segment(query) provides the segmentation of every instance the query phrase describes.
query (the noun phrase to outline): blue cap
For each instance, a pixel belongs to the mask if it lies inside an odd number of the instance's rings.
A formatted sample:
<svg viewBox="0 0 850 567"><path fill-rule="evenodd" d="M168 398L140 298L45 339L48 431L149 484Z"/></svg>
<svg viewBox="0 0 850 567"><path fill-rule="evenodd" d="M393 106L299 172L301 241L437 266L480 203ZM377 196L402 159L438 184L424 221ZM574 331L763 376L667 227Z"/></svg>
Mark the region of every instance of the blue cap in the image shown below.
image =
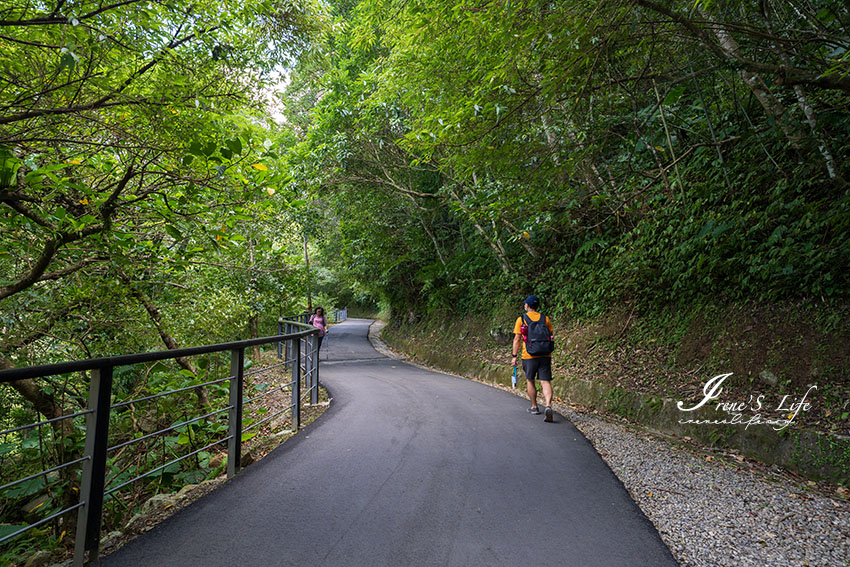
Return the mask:
<svg viewBox="0 0 850 567"><path fill-rule="evenodd" d="M540 303L539 298L535 295L530 295L524 300L524 304L526 304L531 308L538 308Z"/></svg>

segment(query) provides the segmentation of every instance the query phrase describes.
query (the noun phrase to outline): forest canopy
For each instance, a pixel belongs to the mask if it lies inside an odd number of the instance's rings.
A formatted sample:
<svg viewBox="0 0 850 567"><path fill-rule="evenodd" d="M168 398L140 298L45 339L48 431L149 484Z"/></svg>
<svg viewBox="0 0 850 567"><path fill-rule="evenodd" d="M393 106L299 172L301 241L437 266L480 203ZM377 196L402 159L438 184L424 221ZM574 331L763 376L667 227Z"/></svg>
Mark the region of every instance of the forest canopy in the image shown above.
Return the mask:
<svg viewBox="0 0 850 567"><path fill-rule="evenodd" d="M327 257L396 308L487 310L493 296L532 287L550 299L550 304L579 314L599 312L623 300L692 302L715 296L735 301L847 297L849 259L847 164L850 89L849 14L844 2L651 2L646 0L589 2L367 1L337 5L342 28L327 37L321 60L300 60L285 98L300 141L289 157L294 179L319 193L335 210Z"/></svg>
<svg viewBox="0 0 850 567"><path fill-rule="evenodd" d="M223 6L210 0L5 0L0 15L0 369L274 335L278 318L314 305L379 307L395 315L490 315L535 291L555 316L592 317L622 308L651 310L670 304L684 312L708 303L847 305L850 273L850 11L846 0L566 0L559 2L523 0L243 0ZM79 374L19 381L0 389L0 430L47 418L53 425L0 442L5 474L22 476L82 454L82 419L65 418L85 407L89 376ZM115 395L139 395L170 388L192 393L164 408L113 416L115 434L129 438L173 424L173 415L205 410L216 391L199 387L201 377L222 377L229 368L222 358L127 369L116 375ZM2 523L25 521L20 505L48 490L46 512L74 501L79 478L68 471L49 491L41 482L3 493ZM209 419L162 442L166 453L183 454L204 436L215 437L226 425ZM213 454L205 454L191 471L175 467L155 481L178 484L220 473ZM148 455L117 455L109 464L115 482ZM136 504L112 501L115 525ZM153 482L136 489L140 499L163 488ZM253 352L245 365L259 364L260 352Z"/></svg>

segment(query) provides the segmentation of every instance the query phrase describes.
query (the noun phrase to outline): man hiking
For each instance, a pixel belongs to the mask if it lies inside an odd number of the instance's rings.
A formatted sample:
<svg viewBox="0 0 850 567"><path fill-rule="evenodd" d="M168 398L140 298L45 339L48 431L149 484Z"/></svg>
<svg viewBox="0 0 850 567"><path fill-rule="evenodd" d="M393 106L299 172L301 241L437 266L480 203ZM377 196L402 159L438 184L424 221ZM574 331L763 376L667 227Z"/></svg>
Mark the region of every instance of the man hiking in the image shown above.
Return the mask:
<svg viewBox="0 0 850 567"><path fill-rule="evenodd" d="M538 296L530 295L524 300L524 307L525 313L516 320L512 350L512 365L517 367L517 358L521 348L522 367L526 377L526 386L531 405L527 411L535 415L540 415L537 400L537 391L535 385L535 378L540 380L545 403L544 412L544 421L553 422L553 412L551 408L551 402L553 395L551 383L552 376L551 365L551 353L554 347L553 339L554 331L550 320L538 312L540 302Z"/></svg>

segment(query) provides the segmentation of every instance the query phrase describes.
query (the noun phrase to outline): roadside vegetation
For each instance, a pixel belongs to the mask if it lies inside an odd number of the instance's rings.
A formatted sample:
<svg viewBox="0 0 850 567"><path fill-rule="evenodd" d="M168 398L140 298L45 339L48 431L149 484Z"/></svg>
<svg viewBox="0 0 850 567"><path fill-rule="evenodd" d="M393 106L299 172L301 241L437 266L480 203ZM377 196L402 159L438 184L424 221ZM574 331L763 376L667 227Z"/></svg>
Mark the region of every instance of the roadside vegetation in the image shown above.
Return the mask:
<svg viewBox="0 0 850 567"><path fill-rule="evenodd" d="M850 13L843 2L804 3L603 1L558 3L461 1L452 3L365 0L335 5L340 24L321 45L322 58L300 60L284 100L299 140L288 157L294 182L312 187L326 207L322 263L351 279L351 294L379 301L401 332L437 332L473 321L490 350L502 352L490 335L508 332L525 296L534 291L560 328L567 372L646 392L698 398L708 377L733 371L725 387L735 399L758 393L801 396L812 383L819 387L809 422L820 430L846 432L850 423L850 332L847 316L850 281L850 187L847 183L850 140L850 41L846 32ZM450 334L438 338L453 347L467 348Z"/></svg>
<svg viewBox="0 0 850 567"><path fill-rule="evenodd" d="M11 0L0 12L0 369L276 334L277 318L314 305L383 311L399 332L430 333L472 322L481 332L480 356L499 361L503 339L529 291L538 294L559 328L565 371L644 392L698 396L705 379L719 372L735 372L727 384L736 397L762 391L800 395L810 383L819 385L808 425L829 433L848 431L850 395L850 185L850 9L842 0L807 2L599 0L540 1L240 0L223 12L215 2L141 0L118 3ZM0 387L0 428L79 412L90 378L78 374ZM0 441L4 474L23 476L76 454L81 444L80 419ZM167 387L190 387L228 366L212 359L134 369L115 378L119 395L142 395ZM1 530L30 521L29 502L42 513L74 499L75 476L3 494ZM198 471L169 470L150 491L171 491L218 470L212 454L199 456ZM199 389L144 418L201 410L217 392ZM131 436L147 427L137 412L116 415L115 434ZM190 446L219 427L213 419L161 448ZM60 548L72 541L73 525L56 523L42 534ZM142 457L125 455L114 475L128 474Z"/></svg>

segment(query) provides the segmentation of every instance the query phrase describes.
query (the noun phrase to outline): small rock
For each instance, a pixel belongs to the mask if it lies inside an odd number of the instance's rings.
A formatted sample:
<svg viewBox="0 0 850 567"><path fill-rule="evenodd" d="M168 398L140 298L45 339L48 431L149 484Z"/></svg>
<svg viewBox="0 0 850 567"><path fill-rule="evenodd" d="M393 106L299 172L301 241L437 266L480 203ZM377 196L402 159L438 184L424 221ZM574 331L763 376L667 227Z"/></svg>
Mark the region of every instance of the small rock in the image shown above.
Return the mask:
<svg viewBox="0 0 850 567"><path fill-rule="evenodd" d="M759 378L766 384L771 385L769 386L774 386L778 385L779 381L778 377L769 371L765 370L759 374Z"/></svg>
<svg viewBox="0 0 850 567"><path fill-rule="evenodd" d="M144 518L143 514L139 513L132 516L130 520L125 524L125 529L129 529L136 523Z"/></svg>
<svg viewBox="0 0 850 567"><path fill-rule="evenodd" d="M50 498L47 494L43 494L30 501L22 507L22 511L26 520L31 522L36 521L41 517L40 512L44 509Z"/></svg>
<svg viewBox="0 0 850 567"><path fill-rule="evenodd" d="M108 549L114 545L119 542L119 541L124 534L120 531L116 530L111 532L101 539L101 547L104 549Z"/></svg>
<svg viewBox="0 0 850 567"><path fill-rule="evenodd" d="M217 469L225 463L227 456L225 452L215 454L211 457L209 463L209 467L213 469Z"/></svg>
<svg viewBox="0 0 850 567"><path fill-rule="evenodd" d="M142 509L142 514L150 513L151 511L163 509L173 506L176 502L176 498L174 494L157 494L152 497L143 504Z"/></svg>
<svg viewBox="0 0 850 567"><path fill-rule="evenodd" d="M53 552L45 550L43 550L35 553L29 557L23 565L23 567L41 567L47 565L52 561L53 557Z"/></svg>
<svg viewBox="0 0 850 567"><path fill-rule="evenodd" d="M255 458L251 451L246 451L248 452L243 453L241 457L241 462L240 464L242 468L246 467L254 462L255 462Z"/></svg>
<svg viewBox="0 0 850 567"><path fill-rule="evenodd" d="M177 492L175 496L175 500L181 500L186 498L188 494L198 486L197 484L187 484Z"/></svg>
<svg viewBox="0 0 850 567"><path fill-rule="evenodd" d="M223 483L227 478L223 476L215 478L206 480L201 482L199 486L204 487L214 487L219 485Z"/></svg>

